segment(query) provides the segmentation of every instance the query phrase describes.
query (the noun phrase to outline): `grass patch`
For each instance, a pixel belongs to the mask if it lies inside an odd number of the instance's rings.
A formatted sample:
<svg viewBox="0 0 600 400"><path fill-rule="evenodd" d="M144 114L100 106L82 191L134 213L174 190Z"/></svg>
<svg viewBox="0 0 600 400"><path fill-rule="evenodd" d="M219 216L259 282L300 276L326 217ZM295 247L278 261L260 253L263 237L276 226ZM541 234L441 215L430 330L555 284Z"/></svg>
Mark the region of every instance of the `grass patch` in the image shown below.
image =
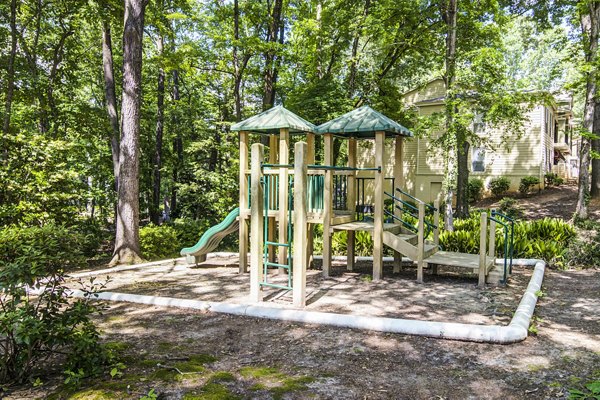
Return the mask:
<svg viewBox="0 0 600 400"><path fill-rule="evenodd" d="M308 376L300 376L298 377L288 376L280 372L278 369L269 367L245 367L240 370L240 375L246 378L254 379L260 381L253 384L249 389L252 391L258 391L265 390L269 391L275 400L282 399L284 395L292 392L301 391L307 389L307 384L314 382L315 378Z"/></svg>
<svg viewBox="0 0 600 400"><path fill-rule="evenodd" d="M233 394L226 386L216 383L208 383L202 387L198 393L193 392L187 393L183 396L183 400L236 400L241 398Z"/></svg>

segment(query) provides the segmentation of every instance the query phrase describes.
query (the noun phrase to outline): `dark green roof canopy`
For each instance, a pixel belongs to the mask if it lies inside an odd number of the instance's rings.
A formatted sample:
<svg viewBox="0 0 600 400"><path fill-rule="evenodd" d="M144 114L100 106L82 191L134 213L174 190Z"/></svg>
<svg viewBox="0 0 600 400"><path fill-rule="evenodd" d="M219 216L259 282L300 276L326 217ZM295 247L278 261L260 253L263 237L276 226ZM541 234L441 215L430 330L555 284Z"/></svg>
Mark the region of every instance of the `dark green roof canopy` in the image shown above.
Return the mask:
<svg viewBox="0 0 600 400"><path fill-rule="evenodd" d="M316 128L317 133L330 133L345 137L370 138L374 137L375 132L382 131L389 135L413 136L409 130L391 119L367 106L363 106L358 108L321 125Z"/></svg>
<svg viewBox="0 0 600 400"><path fill-rule="evenodd" d="M290 133L315 133L315 125L307 121L281 106L277 106L233 125L231 131L248 131L262 133L279 133L280 128L285 128L289 129Z"/></svg>

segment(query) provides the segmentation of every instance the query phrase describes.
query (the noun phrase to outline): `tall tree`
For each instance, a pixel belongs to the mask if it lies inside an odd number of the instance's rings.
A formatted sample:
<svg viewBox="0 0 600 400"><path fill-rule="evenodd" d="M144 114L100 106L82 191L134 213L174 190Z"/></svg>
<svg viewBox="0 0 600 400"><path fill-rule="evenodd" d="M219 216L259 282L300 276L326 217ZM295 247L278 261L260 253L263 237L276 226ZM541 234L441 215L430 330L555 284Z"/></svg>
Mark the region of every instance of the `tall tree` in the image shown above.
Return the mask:
<svg viewBox="0 0 600 400"><path fill-rule="evenodd" d="M14 88L15 61L17 50L17 29L16 24L17 4L17 0L11 0L10 9L10 31L11 43L9 56L7 66L5 105L5 111L3 123L3 131L2 150L1 148L3 161L6 161L8 157L8 149L6 141L10 133L10 127L12 108L12 104Z"/></svg>
<svg viewBox="0 0 600 400"><path fill-rule="evenodd" d="M266 110L274 106L275 100L276 83L278 71L277 68L278 63L276 61L276 49L278 41L283 42L283 17L282 13L283 4L283 0L274 0L273 8L270 17L270 22L267 35L267 49L265 53L264 81L263 104L263 110Z"/></svg>
<svg viewBox="0 0 600 400"><path fill-rule="evenodd" d="M596 94L594 112L593 133L594 136L591 142L592 167L591 174L591 187L590 194L592 198L600 198L600 99Z"/></svg>
<svg viewBox="0 0 600 400"><path fill-rule="evenodd" d="M147 0L125 0L123 43L123 86L121 114L122 118L119 160L119 177L118 200L115 248L111 265L135 263L141 261L139 239L139 148L142 71L142 60L144 17Z"/></svg>
<svg viewBox="0 0 600 400"><path fill-rule="evenodd" d="M586 77L586 94L583 121L583 127L581 140L579 177L578 186L578 197L575 214L575 218L588 219L588 200L590 188L590 174L589 174L591 150L591 143L594 121L595 100L597 85L597 70L593 65L597 56L600 15L600 2L588 0L583 0L580 5L580 19L582 36L584 40L585 60L587 66L585 75Z"/></svg>
<svg viewBox="0 0 600 400"><path fill-rule="evenodd" d="M111 134L110 141L113 166L113 170L115 181L115 191L118 192L119 170L119 140L120 132L115 85L111 29L109 19L103 20L102 37L102 57L106 108L111 128Z"/></svg>
<svg viewBox="0 0 600 400"><path fill-rule="evenodd" d="M456 42L457 20L457 4L458 0L443 0L440 4L441 15L446 27L445 77L446 87L445 120L446 134L446 154L444 186L445 194L445 220L447 230L453 230L453 198L457 175L457 152L459 152L461 143L457 142L457 127L455 124L454 118L456 111L456 95L454 88L456 65Z"/></svg>
<svg viewBox="0 0 600 400"><path fill-rule="evenodd" d="M162 64L162 60L164 49L164 36L160 31L157 40L157 49L159 61L159 68L157 82L157 100L156 123L155 146L153 161L153 186L152 203L150 209L150 219L155 224L159 224L160 215L161 193L161 173L163 146L164 112L165 71Z"/></svg>

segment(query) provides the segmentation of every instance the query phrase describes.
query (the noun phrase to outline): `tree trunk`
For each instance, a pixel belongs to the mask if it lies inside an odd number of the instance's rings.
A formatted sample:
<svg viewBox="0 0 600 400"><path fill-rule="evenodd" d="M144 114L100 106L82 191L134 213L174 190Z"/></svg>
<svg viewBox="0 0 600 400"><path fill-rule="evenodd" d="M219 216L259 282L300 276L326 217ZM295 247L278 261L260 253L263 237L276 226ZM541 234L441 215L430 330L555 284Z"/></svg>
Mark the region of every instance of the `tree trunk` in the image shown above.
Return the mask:
<svg viewBox="0 0 600 400"><path fill-rule="evenodd" d="M113 165L113 170L115 181L115 190L118 194L119 166L119 139L120 133L114 76L114 69L112 47L112 41L110 25L108 21L104 21L103 25L102 40L103 69L104 79L105 93L107 112L111 128L111 140L110 140Z"/></svg>
<svg viewBox="0 0 600 400"><path fill-rule="evenodd" d="M593 133L595 137L591 142L591 148L594 154L592 159L591 190L590 192L591 198L600 198L600 100L596 95L595 101L594 110Z"/></svg>
<svg viewBox="0 0 600 400"><path fill-rule="evenodd" d="M458 142L463 144L458 148L457 161L458 172L457 175L457 187L456 214L457 218L467 218L469 215L468 190L469 168L468 157L470 146L469 142L465 141L464 134L459 136Z"/></svg>
<svg viewBox="0 0 600 400"><path fill-rule="evenodd" d="M591 142L590 135L593 129L596 87L596 69L591 67L586 77L587 84L586 87L586 97L583 122L584 133L581 138L580 163L578 189L578 199L575 214L575 218L584 219L588 219L588 201L590 186L590 178L589 174L590 160L590 150ZM582 14L581 19L582 36L586 39L587 46L586 51L586 63L590 65L595 62L598 44L598 26L600 5L594 2L590 2L588 10L589 14Z"/></svg>
<svg viewBox="0 0 600 400"><path fill-rule="evenodd" d="M16 0L12 0L10 7L10 22L11 44L7 67L7 71L6 80L7 84L5 102L5 113L3 123L2 155L3 162L8 161L8 145L7 140L10 133L10 128L12 108L12 102L14 90L14 71L15 73L14 65L17 48L17 37L16 18L17 4Z"/></svg>
<svg viewBox="0 0 600 400"><path fill-rule="evenodd" d="M179 171L183 165L183 147L182 138L178 124L177 114L173 113L173 125L174 129L177 133L173 141L173 152L176 156L176 160L173 167L173 185L171 191L171 203L170 201L171 216L175 217L179 215L177 200L177 186L179 179ZM179 74L178 70L173 70L173 86L172 99L176 109L180 100L179 85Z"/></svg>
<svg viewBox="0 0 600 400"><path fill-rule="evenodd" d="M153 168L153 193L152 204L150 210L150 216L151 220L154 224L158 224L160 219L161 189L161 181L162 151L164 116L164 88L165 74L162 65L159 68L158 76L157 97L157 110L156 133L156 138ZM159 63L162 63L163 48L164 42L162 34L158 39L157 44L157 48L159 56Z"/></svg>
<svg viewBox="0 0 600 400"><path fill-rule="evenodd" d="M271 50L268 50L265 55L264 87L263 102L263 110L266 110L274 106L275 98L276 71L275 64L275 51ZM282 13L283 0L275 0L271 17L271 22L269 26L267 41L269 44L277 42Z"/></svg>
<svg viewBox="0 0 600 400"><path fill-rule="evenodd" d="M141 91L142 56L145 0L125 0L123 43L123 70L122 117L119 165L118 215L114 255L111 264L129 264L141 261L139 241L139 150Z"/></svg>
<svg viewBox="0 0 600 400"><path fill-rule="evenodd" d="M352 46L349 72L348 85L348 95L350 98L354 94L356 78L357 71L358 65L358 48L360 39L361 31L366 20L369 14L370 0L366 0L363 12L363 16L362 21L358 26L355 33Z"/></svg>
<svg viewBox="0 0 600 400"><path fill-rule="evenodd" d="M457 153L460 145L457 141L457 134L454 120L456 95L454 88L456 61L456 35L457 13L457 0L443 0L441 7L442 18L447 25L446 46L446 97L445 112L446 122L445 122L447 142L446 167L444 180L445 194L445 211L446 229L453 231L453 213L452 206L454 190L457 180Z"/></svg>

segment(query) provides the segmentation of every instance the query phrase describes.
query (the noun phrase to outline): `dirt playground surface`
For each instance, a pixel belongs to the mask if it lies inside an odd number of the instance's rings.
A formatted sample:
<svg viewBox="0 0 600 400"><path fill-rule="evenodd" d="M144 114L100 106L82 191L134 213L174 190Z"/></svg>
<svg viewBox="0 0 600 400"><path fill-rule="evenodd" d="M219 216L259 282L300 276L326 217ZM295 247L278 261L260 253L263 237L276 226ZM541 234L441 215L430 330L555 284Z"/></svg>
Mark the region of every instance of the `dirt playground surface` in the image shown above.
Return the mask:
<svg viewBox="0 0 600 400"><path fill-rule="evenodd" d="M119 356L116 374L85 381L76 389L64 387L60 370L37 371L44 384L7 388L5 399L53 398L58 399L141 399L205 399L566 399L571 389L585 390L585 383L600 380L600 271L597 267L585 270L556 271L547 269L528 338L518 344L504 345L472 343L234 316L194 310L109 302L103 315L97 318L103 341ZM332 278L322 279L317 269L309 273L309 310L430 320L504 325L508 323L530 277L531 269L517 267L508 286L477 289L475 278L459 277L452 273L439 276L425 275L425 284L415 284L415 268L406 268L399 274L393 274L390 265L385 266L383 282L370 282L370 263L361 263L355 272L346 272L344 264L336 264ZM194 268L174 264L138 271L112 274L107 290L214 301L244 302L248 292L248 275L238 275L235 258L209 259L210 266ZM525 211L530 217L564 215L568 220L574 211L573 188L566 186L527 199ZM289 306L289 298L272 289L266 297L270 305ZM594 204L591 210L598 220L600 204Z"/></svg>
<svg viewBox="0 0 600 400"><path fill-rule="evenodd" d="M95 380L76 390L65 390L58 380L50 380L39 388L26 388L10 393L4 398L75 398L82 399L139 398L153 389L162 399L463 399L567 398L567 389L580 388L591 380L600 378L600 270L558 272L547 270L532 329L535 333L521 343L510 345L481 344L259 319L191 310L110 302L104 315L98 319L104 341L116 349L125 366L121 376ZM313 272L310 279L321 287L329 287L330 292L311 303L308 308L360 313L379 310L379 315L475 323L507 323L529 279L531 270L517 267L509 286L478 290L475 279L457 278L451 274L437 277L427 275L423 285L414 284L414 269L407 268L396 277L387 266L384 282L369 282L360 271L348 273L342 264L335 268L336 276L323 281ZM249 276L236 274L236 265L195 268L158 268L151 274L147 271L115 274L108 288L115 291L212 300L226 298L234 302L237 294L223 294ZM336 284L348 296L333 304L328 301L317 307L320 301L334 294ZM203 283L212 273L221 275L212 288ZM285 299L274 296L270 304L285 304ZM137 274L141 278L128 283L124 276ZM368 262L362 269L370 271ZM386 304L384 294L391 295ZM174 279L177 274L187 278ZM169 279L157 279L162 274Z"/></svg>

